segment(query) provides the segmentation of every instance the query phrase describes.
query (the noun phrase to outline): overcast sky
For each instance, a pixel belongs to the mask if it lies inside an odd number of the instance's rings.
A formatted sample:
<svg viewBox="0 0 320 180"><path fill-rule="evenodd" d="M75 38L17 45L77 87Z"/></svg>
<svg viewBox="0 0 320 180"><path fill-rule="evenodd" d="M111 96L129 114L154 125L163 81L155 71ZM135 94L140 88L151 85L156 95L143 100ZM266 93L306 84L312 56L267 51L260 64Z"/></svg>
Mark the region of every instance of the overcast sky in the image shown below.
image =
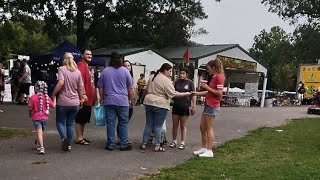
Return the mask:
<svg viewBox="0 0 320 180"><path fill-rule="evenodd" d="M275 26L279 26L283 28L287 33L293 33L294 27L289 25L289 22L283 21L280 17L275 14L268 12L268 7L267 7L260 3L260 0L222 0L219 4L213 0L201 0L208 18L201 21L197 21L197 28L204 27L209 33L208 35L204 35L193 38L192 37L192 41L203 44L207 45L214 44L223 44L227 43L236 44L240 44L243 48L248 49L253 45L254 40L254 36L259 34L263 29L270 31L271 27Z"/></svg>

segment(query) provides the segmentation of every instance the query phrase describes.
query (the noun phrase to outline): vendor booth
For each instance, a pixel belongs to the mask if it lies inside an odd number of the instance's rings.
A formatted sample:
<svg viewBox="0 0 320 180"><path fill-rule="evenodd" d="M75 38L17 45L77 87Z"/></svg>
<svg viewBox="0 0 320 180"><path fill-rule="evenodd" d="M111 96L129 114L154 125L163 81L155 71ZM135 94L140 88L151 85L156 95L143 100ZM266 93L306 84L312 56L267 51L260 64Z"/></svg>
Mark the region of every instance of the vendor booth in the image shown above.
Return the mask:
<svg viewBox="0 0 320 180"><path fill-rule="evenodd" d="M249 55L249 53L237 44L223 44L221 45L205 45L193 46L189 47L190 57L190 63L185 65L188 67L192 67L193 71L193 77L188 77L194 81L196 87L199 87L199 83L201 79L207 79L209 78L206 72L206 65L209 61L219 57L223 64L225 72L226 79L225 81L226 91L224 94L223 101L227 101L230 99L231 103L226 103L231 106L250 106L250 102L252 98L256 99L260 102L260 106L263 107L265 98L262 92L262 97L258 100L258 88L260 78L263 82L263 91L265 92L266 88L267 80L267 69L262 66L262 65ZM175 64L179 64L181 67L181 62L183 62L183 56L187 48L188 47L168 47L159 51L171 59ZM233 84L243 84L244 93L236 94L230 93L231 85Z"/></svg>

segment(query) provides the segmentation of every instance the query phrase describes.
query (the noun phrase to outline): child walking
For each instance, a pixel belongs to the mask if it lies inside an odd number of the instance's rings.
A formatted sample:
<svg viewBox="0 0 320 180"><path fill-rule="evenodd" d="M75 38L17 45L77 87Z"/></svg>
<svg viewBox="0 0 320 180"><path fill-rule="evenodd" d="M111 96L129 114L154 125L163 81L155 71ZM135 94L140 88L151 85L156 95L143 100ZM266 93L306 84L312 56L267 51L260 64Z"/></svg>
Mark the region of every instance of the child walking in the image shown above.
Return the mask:
<svg viewBox="0 0 320 180"><path fill-rule="evenodd" d="M35 94L31 96L31 97L28 104L29 110L29 115L32 119L35 128L37 132L37 137L35 142L36 150L37 148L39 154L45 154L45 149L43 143L43 133L46 128L48 117L49 119L49 109L50 107L54 108L56 105L56 100L55 98L53 102L49 96L48 97L47 84L43 81L37 81L36 85L35 86Z"/></svg>

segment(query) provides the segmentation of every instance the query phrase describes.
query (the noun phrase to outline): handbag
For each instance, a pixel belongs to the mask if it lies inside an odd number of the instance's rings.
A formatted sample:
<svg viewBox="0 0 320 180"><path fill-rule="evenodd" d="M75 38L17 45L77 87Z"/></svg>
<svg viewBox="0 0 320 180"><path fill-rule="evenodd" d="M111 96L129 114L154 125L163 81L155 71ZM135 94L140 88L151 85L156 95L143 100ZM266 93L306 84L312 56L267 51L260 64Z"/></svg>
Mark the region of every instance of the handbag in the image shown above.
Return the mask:
<svg viewBox="0 0 320 180"><path fill-rule="evenodd" d="M104 106L103 106L99 104L97 104L94 108L95 124L97 126L105 126L106 117L105 112Z"/></svg>

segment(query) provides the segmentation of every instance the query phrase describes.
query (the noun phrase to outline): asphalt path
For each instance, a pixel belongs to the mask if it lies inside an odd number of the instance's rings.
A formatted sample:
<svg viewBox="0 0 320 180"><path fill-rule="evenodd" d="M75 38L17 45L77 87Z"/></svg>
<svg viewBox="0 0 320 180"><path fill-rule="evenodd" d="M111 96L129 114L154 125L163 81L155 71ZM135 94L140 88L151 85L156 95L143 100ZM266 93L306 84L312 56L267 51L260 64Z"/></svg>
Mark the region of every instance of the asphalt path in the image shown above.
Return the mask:
<svg viewBox="0 0 320 180"><path fill-rule="evenodd" d="M135 106L132 119L129 124L129 138L133 143L133 151L119 151L118 148L113 151L109 151L105 150L106 132L105 127L95 127L93 117L92 122L86 126L86 137L94 141L88 146L72 144L72 152L61 152L61 142L55 126L55 113L52 109L47 131L44 141L46 151L46 155L38 155L33 145L34 137L14 138L0 141L0 179L110 179L133 179L147 173L155 173L160 169L166 167L172 167L180 163L193 156L192 152L200 147L200 138L199 123L203 106L196 106L196 114L188 119L188 130L185 150L173 149L166 146L166 152L154 152L150 148L143 154L139 148L145 123L145 112L143 106ZM278 126L287 122L288 120L306 117L318 117L315 115L309 115L306 113L307 107L285 107L261 108L225 107L221 108L221 114L215 121L215 145L220 145L229 140L241 137L247 134L247 132L264 126ZM4 104L0 109L5 110L0 115L0 127L24 128L33 129L33 125L28 116L27 106L8 104ZM172 126L170 110L167 116L167 127L168 131L167 136L170 143Z"/></svg>

